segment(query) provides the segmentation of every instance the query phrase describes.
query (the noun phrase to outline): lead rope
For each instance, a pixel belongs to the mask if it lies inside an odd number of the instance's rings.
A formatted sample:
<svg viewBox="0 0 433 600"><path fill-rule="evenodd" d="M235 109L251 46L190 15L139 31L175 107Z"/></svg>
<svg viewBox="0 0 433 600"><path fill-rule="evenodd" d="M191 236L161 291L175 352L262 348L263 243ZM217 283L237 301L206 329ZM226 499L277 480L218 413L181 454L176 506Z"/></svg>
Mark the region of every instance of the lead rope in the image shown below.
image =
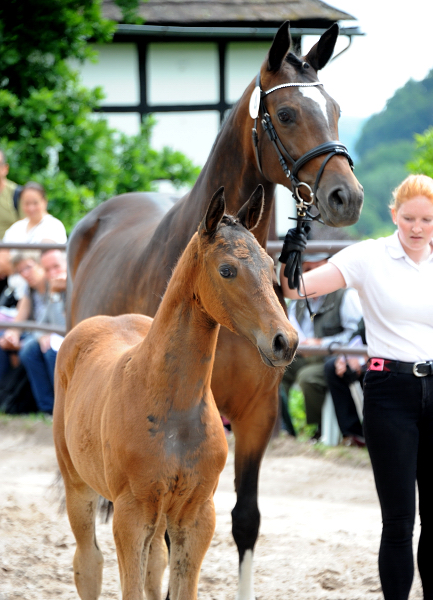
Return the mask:
<svg viewBox="0 0 433 600"><path fill-rule="evenodd" d="M297 278L295 274L293 281L288 282L291 289L297 289L298 295L305 300L306 306L312 322L317 314L312 311L308 296L306 293L302 294L301 289L301 283L304 290L306 290L302 270L302 252L293 251L297 256L292 258L296 264L295 268L297 273ZM319 215L317 217L313 217L309 210L311 205L305 205L302 200L296 205L297 213L297 232L303 232L307 235L310 230L310 223L318 219ZM298 286L294 285L297 280Z"/></svg>

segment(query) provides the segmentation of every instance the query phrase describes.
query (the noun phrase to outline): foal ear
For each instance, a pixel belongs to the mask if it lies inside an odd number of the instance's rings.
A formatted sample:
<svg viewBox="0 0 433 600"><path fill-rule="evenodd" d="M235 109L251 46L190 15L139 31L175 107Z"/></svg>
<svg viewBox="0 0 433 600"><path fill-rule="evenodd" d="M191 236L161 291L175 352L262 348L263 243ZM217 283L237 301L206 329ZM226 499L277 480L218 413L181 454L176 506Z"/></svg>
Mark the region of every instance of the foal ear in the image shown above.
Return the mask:
<svg viewBox="0 0 433 600"><path fill-rule="evenodd" d="M205 215L199 227L199 234L206 233L210 235L214 234L223 216L224 216L226 207L224 195L224 188L222 185L214 194L210 202Z"/></svg>
<svg viewBox="0 0 433 600"><path fill-rule="evenodd" d="M322 35L318 42L313 46L305 57L305 61L307 62L317 71L323 68L328 62L332 55L339 33L339 27L337 23L335 23L326 31Z"/></svg>
<svg viewBox="0 0 433 600"><path fill-rule="evenodd" d="M289 50L291 45L290 26L289 21L287 21L278 29L268 54L268 62L267 67L269 71L277 72L280 69L282 61Z"/></svg>
<svg viewBox="0 0 433 600"><path fill-rule="evenodd" d="M264 204L264 191L263 187L260 183L249 199L240 209L237 214L237 218L242 225L249 230L253 230L258 224L262 215Z"/></svg>

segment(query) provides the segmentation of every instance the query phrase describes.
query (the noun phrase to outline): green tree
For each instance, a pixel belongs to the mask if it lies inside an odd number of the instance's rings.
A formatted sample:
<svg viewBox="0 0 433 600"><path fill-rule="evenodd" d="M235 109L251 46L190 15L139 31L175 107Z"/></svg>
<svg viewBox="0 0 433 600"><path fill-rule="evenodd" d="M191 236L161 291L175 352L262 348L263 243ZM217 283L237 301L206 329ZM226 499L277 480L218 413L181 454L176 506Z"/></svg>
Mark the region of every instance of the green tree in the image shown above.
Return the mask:
<svg viewBox="0 0 433 600"><path fill-rule="evenodd" d="M364 188L364 204L359 221L351 228L357 237L364 237L386 235L392 232L394 228L390 218L389 205L392 199L391 192L409 173L405 163L412 154L414 149L414 142L403 140L392 144L384 143L368 151L362 160L357 163L355 173Z"/></svg>
<svg viewBox="0 0 433 600"><path fill-rule="evenodd" d="M415 136L415 140L416 146L413 158L408 164L409 170L413 173L423 173L433 178L433 127L429 127L423 134Z"/></svg>
<svg viewBox="0 0 433 600"><path fill-rule="evenodd" d="M361 134L356 146L356 152L362 158L370 150L384 143L389 143L401 140L412 140L415 133L420 134L433 124L433 68L423 81L415 81L411 79L388 100L383 111L370 117L363 126Z"/></svg>
<svg viewBox="0 0 433 600"><path fill-rule="evenodd" d="M140 134L131 137L120 135L109 127L107 121L94 113L103 97L100 89L87 90L80 84L78 75L71 66L71 61L90 59L95 55L88 42L108 43L111 39L116 25L102 18L99 0L10 0L0 5L0 146L7 151L11 178L20 183L33 179L43 183L47 189L50 201L50 212L62 220L68 230L92 207L116 193L151 189L155 179L169 179L178 185L183 183L192 184L198 175L198 169L183 155L168 149L158 152L151 149L149 142L153 118L145 118ZM136 4L135 0L118 0L124 10L131 12Z"/></svg>

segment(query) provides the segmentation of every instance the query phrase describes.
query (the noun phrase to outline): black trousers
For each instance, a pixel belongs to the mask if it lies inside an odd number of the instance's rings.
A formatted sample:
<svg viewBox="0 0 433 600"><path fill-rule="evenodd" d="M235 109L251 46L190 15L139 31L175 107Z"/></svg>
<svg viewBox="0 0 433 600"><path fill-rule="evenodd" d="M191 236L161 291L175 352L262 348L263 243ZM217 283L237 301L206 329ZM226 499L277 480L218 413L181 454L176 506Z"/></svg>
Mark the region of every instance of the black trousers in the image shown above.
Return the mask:
<svg viewBox="0 0 433 600"><path fill-rule="evenodd" d="M381 507L383 527L379 555L379 571L385 600L407 600L413 580L414 567L412 541L416 507L416 482L418 486L421 533L418 546L418 566L422 582L425 600L433 600L433 376L420 378L408 374L368 371L364 381L364 432L372 463L375 481Z"/></svg>
<svg viewBox="0 0 433 600"><path fill-rule="evenodd" d="M354 435L362 437L364 435L362 425L359 419L358 414L349 386L352 383L360 379L356 374L348 368L342 378L335 373L335 365L336 357L332 357L325 362L325 377L334 405L338 424L343 437Z"/></svg>

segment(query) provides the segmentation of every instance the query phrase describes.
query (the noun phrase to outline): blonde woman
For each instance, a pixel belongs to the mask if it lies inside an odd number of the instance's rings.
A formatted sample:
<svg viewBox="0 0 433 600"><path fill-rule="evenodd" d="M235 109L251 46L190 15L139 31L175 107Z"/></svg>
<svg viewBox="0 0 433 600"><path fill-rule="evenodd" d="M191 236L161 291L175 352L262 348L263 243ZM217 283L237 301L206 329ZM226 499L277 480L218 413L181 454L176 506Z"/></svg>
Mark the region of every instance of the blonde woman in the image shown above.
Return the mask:
<svg viewBox="0 0 433 600"><path fill-rule="evenodd" d="M433 600L433 552L431 544L433 537L433 290L433 179L423 175L410 175L394 190L391 216L397 228L393 235L375 240L367 240L348 247L331 258L326 265L304 274L305 292L313 297L349 286L358 290L366 326L369 364L364 383L364 429L382 513L383 526L379 557L379 571L385 600L408 600L414 569L412 541L416 502L416 482L418 486L421 533L418 548L418 564L425 600ZM290 250L306 248L306 237L295 230L288 231L282 255L287 257ZM281 273L283 291L287 297L295 299L299 297L295 290L289 289L283 263Z"/></svg>

